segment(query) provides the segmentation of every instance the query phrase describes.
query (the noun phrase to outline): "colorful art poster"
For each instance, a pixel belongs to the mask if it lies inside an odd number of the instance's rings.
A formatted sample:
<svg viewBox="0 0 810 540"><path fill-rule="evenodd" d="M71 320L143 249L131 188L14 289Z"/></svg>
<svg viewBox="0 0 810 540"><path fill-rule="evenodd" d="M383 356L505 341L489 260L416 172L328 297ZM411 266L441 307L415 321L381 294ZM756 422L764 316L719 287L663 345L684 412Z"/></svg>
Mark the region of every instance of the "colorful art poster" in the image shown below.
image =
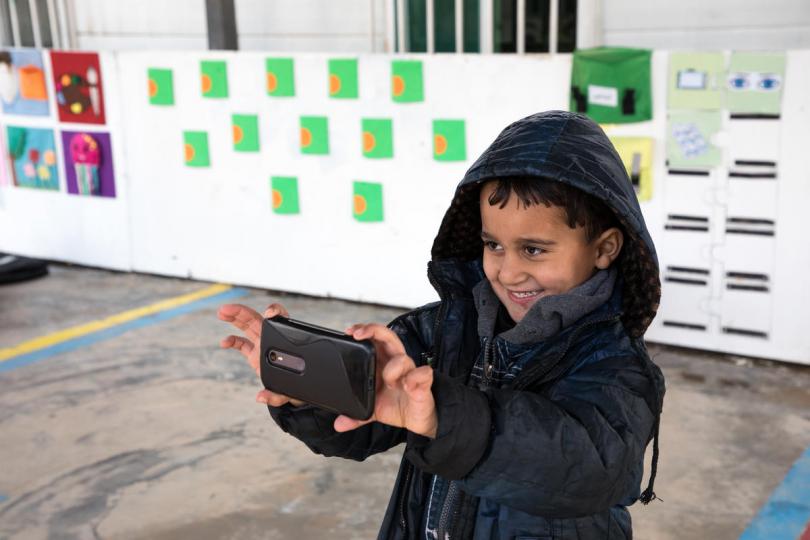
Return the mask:
<svg viewBox="0 0 810 540"><path fill-rule="evenodd" d="M630 181L633 186L640 202L651 200L653 193L653 156L654 140L649 137L611 137L610 139L626 168Z"/></svg>
<svg viewBox="0 0 810 540"><path fill-rule="evenodd" d="M51 51L52 70L59 118L61 122L100 124L105 124L104 92L98 53L60 52Z"/></svg>
<svg viewBox="0 0 810 540"><path fill-rule="evenodd" d="M722 108L723 89L725 81L724 57L721 52L715 53L670 53L669 61L668 108L673 109L691 109L714 110Z"/></svg>
<svg viewBox="0 0 810 540"><path fill-rule="evenodd" d="M8 126L6 131L10 164L14 186L51 190L59 190L59 183L54 135L52 130L26 127Z"/></svg>
<svg viewBox="0 0 810 540"><path fill-rule="evenodd" d="M759 115L778 116L781 112L781 102L784 80L786 57L784 53L751 53L735 52L731 55L726 83L726 101L727 107L732 115Z"/></svg>
<svg viewBox="0 0 810 540"><path fill-rule="evenodd" d="M11 184L8 168L10 162L9 157L9 153L6 149L8 148L5 139L6 139L4 130L0 129L0 149L3 149L3 154L0 158L0 187L4 187Z"/></svg>
<svg viewBox="0 0 810 540"><path fill-rule="evenodd" d="M712 139L721 130L721 111L670 111L668 119L667 152L667 161L669 169L692 168L705 169L721 165L722 154L720 149L713 144Z"/></svg>
<svg viewBox="0 0 810 540"><path fill-rule="evenodd" d="M114 198L116 194L110 134L106 133L78 131L63 131L62 135L65 175L68 193L76 195L89 195Z"/></svg>
<svg viewBox="0 0 810 540"><path fill-rule="evenodd" d="M45 71L41 52L37 50L21 49L0 50L0 103L5 114L40 116L45 116L49 115L48 95Z"/></svg>

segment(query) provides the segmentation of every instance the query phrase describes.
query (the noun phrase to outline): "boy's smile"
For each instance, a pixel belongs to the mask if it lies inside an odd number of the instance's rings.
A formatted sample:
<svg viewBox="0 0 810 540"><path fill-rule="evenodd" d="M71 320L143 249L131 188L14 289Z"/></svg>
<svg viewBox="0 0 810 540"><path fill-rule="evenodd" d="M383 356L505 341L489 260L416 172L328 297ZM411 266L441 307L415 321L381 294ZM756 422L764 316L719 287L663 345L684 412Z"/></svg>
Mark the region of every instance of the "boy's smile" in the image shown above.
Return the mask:
<svg viewBox="0 0 810 540"><path fill-rule="evenodd" d="M609 245L608 250L613 249L616 253L607 253L605 243L614 240L618 229L610 229L589 243L583 226L568 227L565 210L561 207L536 204L526 207L513 192L503 209L499 204L491 205L488 200L498 183L491 181L481 187L480 202L482 226L482 239L484 243L483 260L484 272L497 296L515 322L519 322L540 298L567 292L588 280L598 268L608 268L621 246L621 238L618 239L618 247Z"/></svg>

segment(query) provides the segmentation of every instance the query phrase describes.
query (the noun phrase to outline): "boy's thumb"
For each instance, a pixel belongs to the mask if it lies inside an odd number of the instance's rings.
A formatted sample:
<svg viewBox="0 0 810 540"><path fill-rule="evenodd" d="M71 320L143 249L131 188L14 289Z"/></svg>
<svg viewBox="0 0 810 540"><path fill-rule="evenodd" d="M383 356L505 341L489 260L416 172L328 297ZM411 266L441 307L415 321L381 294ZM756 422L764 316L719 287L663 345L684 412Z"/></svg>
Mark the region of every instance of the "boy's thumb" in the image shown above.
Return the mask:
<svg viewBox="0 0 810 540"><path fill-rule="evenodd" d="M433 369L429 366L422 366L412 370L406 375L404 383L405 389L409 394L419 393L426 390L429 391L433 381Z"/></svg>

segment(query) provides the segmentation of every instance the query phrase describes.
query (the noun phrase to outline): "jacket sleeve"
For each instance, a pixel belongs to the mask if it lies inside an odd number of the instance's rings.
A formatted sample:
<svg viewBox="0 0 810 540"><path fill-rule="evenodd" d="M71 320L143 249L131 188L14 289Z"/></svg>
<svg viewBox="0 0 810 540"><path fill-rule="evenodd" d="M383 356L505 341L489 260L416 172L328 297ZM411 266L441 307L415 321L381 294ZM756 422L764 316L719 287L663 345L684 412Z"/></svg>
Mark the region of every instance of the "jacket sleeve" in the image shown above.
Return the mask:
<svg viewBox="0 0 810 540"><path fill-rule="evenodd" d="M645 447L651 437L658 406L662 397L657 395L659 386L639 363L650 360L625 356L603 359L566 376L542 394L524 390L492 389L481 391L436 373L433 388L439 421L436 439L431 440L409 433L406 457L422 470L460 481L464 491L532 514L563 518L592 514L618 504L628 493L637 492ZM660 371L651 364L655 372L650 374L661 380Z"/></svg>
<svg viewBox="0 0 810 540"><path fill-rule="evenodd" d="M361 461L374 454L385 451L404 441L406 437L406 430L375 422L370 423L354 430L342 433L335 432L333 426L336 414L308 405L297 407L288 404L281 407L268 406L271 416L281 429L302 441L314 452L326 456L336 456ZM423 352L427 350L430 344L424 341L430 337L431 320L435 315L436 304L431 304L404 314L387 325L395 331L402 341L408 354L419 364Z"/></svg>

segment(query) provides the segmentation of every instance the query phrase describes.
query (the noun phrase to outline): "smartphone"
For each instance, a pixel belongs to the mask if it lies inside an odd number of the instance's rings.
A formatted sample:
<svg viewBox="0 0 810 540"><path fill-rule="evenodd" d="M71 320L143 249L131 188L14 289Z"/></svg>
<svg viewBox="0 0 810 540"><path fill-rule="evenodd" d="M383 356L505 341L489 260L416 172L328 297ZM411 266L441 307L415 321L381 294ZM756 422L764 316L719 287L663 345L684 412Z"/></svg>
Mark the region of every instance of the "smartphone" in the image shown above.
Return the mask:
<svg viewBox="0 0 810 540"><path fill-rule="evenodd" d="M268 390L286 395L338 414L343 414L355 419L366 420L373 414L376 382L375 376L376 358L374 347L370 340L357 340L347 334L297 320L278 316L262 320L260 370L263 385Z"/></svg>

